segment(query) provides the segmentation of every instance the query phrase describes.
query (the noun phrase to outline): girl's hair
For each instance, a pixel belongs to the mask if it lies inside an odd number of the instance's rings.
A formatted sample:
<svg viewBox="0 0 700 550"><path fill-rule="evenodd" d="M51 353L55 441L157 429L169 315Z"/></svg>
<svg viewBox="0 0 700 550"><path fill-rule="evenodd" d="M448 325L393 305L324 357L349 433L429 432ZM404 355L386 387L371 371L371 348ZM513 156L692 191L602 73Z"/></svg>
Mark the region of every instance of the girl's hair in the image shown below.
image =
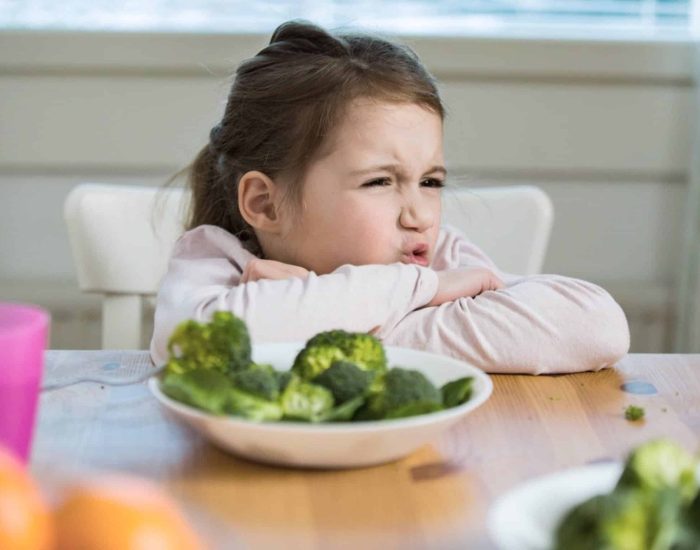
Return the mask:
<svg viewBox="0 0 700 550"><path fill-rule="evenodd" d="M301 21L290 21L281 25L274 31L269 44L254 57L243 62L237 69L221 122L211 130L208 144L202 149L189 168L188 182L192 192L188 229L204 224L217 225L237 236L248 250L260 257L262 252L254 232L241 215L237 201L238 182L242 175L251 170L261 171L271 178L285 178L284 196L297 206L300 202L302 178L311 161L319 157L326 139L340 123L346 109L353 100L361 97L391 102L419 104L444 118L444 110L433 78L410 48L373 36L354 34L332 35L316 25Z"/></svg>

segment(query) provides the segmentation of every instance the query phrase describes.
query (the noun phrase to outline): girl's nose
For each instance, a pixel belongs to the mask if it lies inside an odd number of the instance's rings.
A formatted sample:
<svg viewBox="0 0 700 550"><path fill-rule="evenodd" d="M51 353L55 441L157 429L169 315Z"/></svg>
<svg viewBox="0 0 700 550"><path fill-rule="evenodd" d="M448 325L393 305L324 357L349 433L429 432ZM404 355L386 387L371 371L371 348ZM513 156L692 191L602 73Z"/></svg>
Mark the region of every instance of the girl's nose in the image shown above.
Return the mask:
<svg viewBox="0 0 700 550"><path fill-rule="evenodd" d="M434 217L434 213L427 201L421 201L420 197L416 197L401 208L399 222L403 228L416 230L422 232L431 228L435 222Z"/></svg>

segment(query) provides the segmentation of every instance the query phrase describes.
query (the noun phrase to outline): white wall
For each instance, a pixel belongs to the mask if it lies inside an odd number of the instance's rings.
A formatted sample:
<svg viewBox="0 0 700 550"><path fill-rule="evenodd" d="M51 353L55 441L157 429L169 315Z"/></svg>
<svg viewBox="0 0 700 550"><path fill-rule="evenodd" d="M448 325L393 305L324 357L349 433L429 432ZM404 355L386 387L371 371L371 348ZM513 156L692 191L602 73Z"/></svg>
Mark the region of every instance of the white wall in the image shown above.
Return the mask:
<svg viewBox="0 0 700 550"><path fill-rule="evenodd" d="M542 186L554 200L556 219L545 270L586 278L606 285L621 302L633 325L633 349L640 351L666 350L671 337L673 296L679 265L683 207L687 185L692 86L690 47L680 42L621 42L467 38L450 40L423 38L411 42L440 81L449 112L446 134L448 162L456 185L500 185L532 183ZM77 293L61 211L63 199L72 186L83 180L156 185L191 159L222 111L228 85L228 74L238 61L255 53L266 37L179 35L37 33L0 33L0 297L45 302L66 322L97 322L96 302ZM55 335L53 346L79 347L97 345L95 331L74 336L67 331Z"/></svg>

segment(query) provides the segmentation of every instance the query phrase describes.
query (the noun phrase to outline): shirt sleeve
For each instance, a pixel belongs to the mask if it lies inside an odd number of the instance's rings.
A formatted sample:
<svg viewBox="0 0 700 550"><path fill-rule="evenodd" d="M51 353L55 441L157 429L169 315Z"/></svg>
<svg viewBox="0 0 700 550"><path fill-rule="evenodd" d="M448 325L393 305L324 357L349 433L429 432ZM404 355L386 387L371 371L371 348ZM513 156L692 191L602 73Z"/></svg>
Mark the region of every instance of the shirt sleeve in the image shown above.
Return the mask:
<svg viewBox="0 0 700 550"><path fill-rule="evenodd" d="M304 341L319 332L334 329L353 331L389 330L410 312L427 304L437 292L437 274L429 268L402 264L357 266L345 265L328 274L318 276L312 272L304 279L262 280L240 284L240 278L247 259L239 254L224 253L221 249L228 244L200 239L196 246L186 241L177 245L157 297L153 339L151 343L151 356L155 364L162 364L167 358L167 339L177 324L185 319L208 320L215 310L227 310L246 321L253 342L290 341Z"/></svg>
<svg viewBox="0 0 700 550"><path fill-rule="evenodd" d="M482 251L463 237L459 237L448 247L446 267L485 267L493 270L507 285L501 290L485 292L473 298L463 298L434 307L427 307L410 313L384 336L385 344L423 349L463 359L487 372L498 373L559 373L597 370L614 364L628 352L630 339L627 321L622 309L604 289L589 282L557 275L518 276L501 272Z"/></svg>

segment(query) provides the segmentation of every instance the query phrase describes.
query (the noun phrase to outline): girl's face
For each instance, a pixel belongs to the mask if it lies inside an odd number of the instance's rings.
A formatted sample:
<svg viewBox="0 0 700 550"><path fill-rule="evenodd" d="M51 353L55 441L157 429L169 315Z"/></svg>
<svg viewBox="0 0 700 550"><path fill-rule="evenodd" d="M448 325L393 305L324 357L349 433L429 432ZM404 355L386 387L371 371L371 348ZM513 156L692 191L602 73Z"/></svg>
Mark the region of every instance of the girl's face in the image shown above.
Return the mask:
<svg viewBox="0 0 700 550"><path fill-rule="evenodd" d="M446 175L443 156L442 122L439 116L418 105L382 103L365 99L353 103L333 138L331 152L311 165L303 182L301 208L287 220L281 242L280 261L301 266L320 274L328 273L345 264L362 265L401 262L428 266L432 260L439 230L441 210L441 190Z"/></svg>

